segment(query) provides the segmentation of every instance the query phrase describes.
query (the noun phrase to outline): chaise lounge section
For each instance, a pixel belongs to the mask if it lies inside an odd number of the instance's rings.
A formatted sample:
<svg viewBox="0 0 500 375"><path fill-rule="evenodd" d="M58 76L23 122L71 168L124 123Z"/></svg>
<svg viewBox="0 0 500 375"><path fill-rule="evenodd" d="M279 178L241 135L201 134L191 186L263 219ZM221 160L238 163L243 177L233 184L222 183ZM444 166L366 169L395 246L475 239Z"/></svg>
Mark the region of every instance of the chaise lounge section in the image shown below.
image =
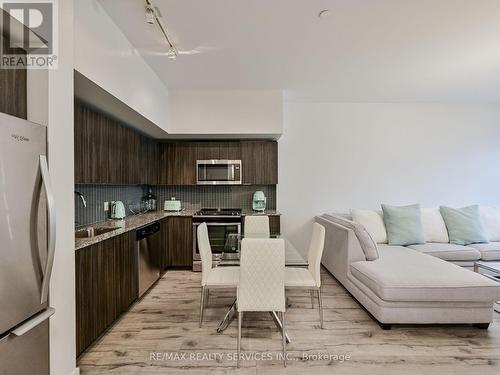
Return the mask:
<svg viewBox="0 0 500 375"><path fill-rule="evenodd" d="M336 215L324 214L315 220L326 228L325 245L322 261L324 266L366 309L380 324L384 328L389 328L393 324L473 324L481 328L487 328L492 319L494 301L500 299L500 284L470 270L476 260L481 259L483 253L491 255L495 250L481 250L475 247L438 243L427 243L423 245L401 246L390 246L386 244L375 244L371 237L364 229L344 215ZM373 255L374 246L378 256Z"/></svg>

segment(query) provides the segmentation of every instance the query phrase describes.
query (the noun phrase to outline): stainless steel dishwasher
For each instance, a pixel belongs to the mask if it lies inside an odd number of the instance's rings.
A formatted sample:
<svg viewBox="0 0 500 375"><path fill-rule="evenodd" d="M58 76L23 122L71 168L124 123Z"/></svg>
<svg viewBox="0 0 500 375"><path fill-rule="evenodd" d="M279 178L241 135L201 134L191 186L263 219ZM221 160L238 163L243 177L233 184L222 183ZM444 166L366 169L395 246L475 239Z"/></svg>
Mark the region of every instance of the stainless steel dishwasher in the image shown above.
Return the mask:
<svg viewBox="0 0 500 375"><path fill-rule="evenodd" d="M160 250L161 246L160 229L160 222L155 222L139 228L136 232L136 236L138 257L138 298L142 297L147 290L160 278Z"/></svg>

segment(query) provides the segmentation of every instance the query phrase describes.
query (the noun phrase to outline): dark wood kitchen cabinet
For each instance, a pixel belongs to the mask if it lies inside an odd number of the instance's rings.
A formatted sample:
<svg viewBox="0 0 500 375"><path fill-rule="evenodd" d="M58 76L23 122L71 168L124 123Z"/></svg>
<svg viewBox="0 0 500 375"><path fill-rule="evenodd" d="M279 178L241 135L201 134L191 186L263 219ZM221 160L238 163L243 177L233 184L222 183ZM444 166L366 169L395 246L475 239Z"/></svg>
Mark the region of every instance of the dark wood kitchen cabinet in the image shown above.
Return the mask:
<svg viewBox="0 0 500 375"><path fill-rule="evenodd" d="M238 141L200 141L192 144L192 145L196 150L196 160L211 160L215 159L224 160L241 160L241 143Z"/></svg>
<svg viewBox="0 0 500 375"><path fill-rule="evenodd" d="M278 146L276 141L241 141L241 147L243 179L243 184L262 185L270 185L278 183Z"/></svg>
<svg viewBox="0 0 500 375"><path fill-rule="evenodd" d="M108 173L110 168L108 162L109 158L108 154L109 150L108 137L109 139L109 128L105 117L99 115L95 112L86 107L75 105L75 127L74 131L75 163L75 183L99 183L108 181L110 177Z"/></svg>
<svg viewBox="0 0 500 375"><path fill-rule="evenodd" d="M270 235L273 236L281 235L281 229L280 220L280 216L278 215L270 215L269 217Z"/></svg>
<svg viewBox="0 0 500 375"><path fill-rule="evenodd" d="M75 106L75 134L74 138L75 146L75 183L116 184L157 184L157 170L158 161L156 141L120 123L115 120L76 101Z"/></svg>
<svg viewBox="0 0 500 375"><path fill-rule="evenodd" d="M76 282L76 351L78 356L102 334L137 298L137 260L135 236L135 230L98 243L88 247L77 250L75 254Z"/></svg>
<svg viewBox="0 0 500 375"><path fill-rule="evenodd" d="M161 276L167 269L169 264L168 263L169 259L168 258L168 218L164 218L163 220L160 220L160 239L161 243L160 250L160 255L159 259Z"/></svg>
<svg viewBox="0 0 500 375"><path fill-rule="evenodd" d="M159 143L158 183L161 185L192 185L196 184L196 150L195 143L189 142L176 142L172 143Z"/></svg>
<svg viewBox="0 0 500 375"><path fill-rule="evenodd" d="M25 119L27 119L27 69L0 69L0 112L6 113L10 115ZM7 38L2 35L2 47L7 48L10 44ZM24 51L20 49L16 49L13 53L20 54L24 54Z"/></svg>
<svg viewBox="0 0 500 375"><path fill-rule="evenodd" d="M191 268L193 260L193 237L192 219L191 217L177 216L170 216L168 220L167 247L168 251L168 267L174 267Z"/></svg>
<svg viewBox="0 0 500 375"><path fill-rule="evenodd" d="M278 183L278 147L276 141L184 141L180 142L159 143L158 184L163 185L191 185L196 184L196 161L217 159L228 160L242 160L243 183L253 185L270 185Z"/></svg>

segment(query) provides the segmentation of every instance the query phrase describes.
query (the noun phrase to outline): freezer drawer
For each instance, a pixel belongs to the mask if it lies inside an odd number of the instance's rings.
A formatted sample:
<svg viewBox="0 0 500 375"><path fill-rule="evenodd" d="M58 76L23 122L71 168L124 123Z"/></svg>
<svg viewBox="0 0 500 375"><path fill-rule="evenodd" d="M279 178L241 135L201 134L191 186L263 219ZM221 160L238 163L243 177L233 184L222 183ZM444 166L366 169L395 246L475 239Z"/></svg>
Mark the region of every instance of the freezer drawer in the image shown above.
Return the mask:
<svg viewBox="0 0 500 375"><path fill-rule="evenodd" d="M0 340L0 374L5 375L49 375L49 321L46 320L28 332L21 336L9 335Z"/></svg>

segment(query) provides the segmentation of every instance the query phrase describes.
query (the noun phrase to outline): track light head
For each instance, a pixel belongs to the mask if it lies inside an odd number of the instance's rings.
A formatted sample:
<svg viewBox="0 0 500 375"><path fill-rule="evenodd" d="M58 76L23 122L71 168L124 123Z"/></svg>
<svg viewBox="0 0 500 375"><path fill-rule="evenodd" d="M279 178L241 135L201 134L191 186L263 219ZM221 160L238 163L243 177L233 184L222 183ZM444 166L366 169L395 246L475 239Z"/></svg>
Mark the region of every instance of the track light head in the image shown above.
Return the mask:
<svg viewBox="0 0 500 375"><path fill-rule="evenodd" d="M169 59L174 60L176 59L178 54L175 48L174 47L170 47L167 52L167 54L166 54Z"/></svg>
<svg viewBox="0 0 500 375"><path fill-rule="evenodd" d="M145 8L145 17L146 23L153 25L155 22L155 12L152 6L146 5Z"/></svg>

